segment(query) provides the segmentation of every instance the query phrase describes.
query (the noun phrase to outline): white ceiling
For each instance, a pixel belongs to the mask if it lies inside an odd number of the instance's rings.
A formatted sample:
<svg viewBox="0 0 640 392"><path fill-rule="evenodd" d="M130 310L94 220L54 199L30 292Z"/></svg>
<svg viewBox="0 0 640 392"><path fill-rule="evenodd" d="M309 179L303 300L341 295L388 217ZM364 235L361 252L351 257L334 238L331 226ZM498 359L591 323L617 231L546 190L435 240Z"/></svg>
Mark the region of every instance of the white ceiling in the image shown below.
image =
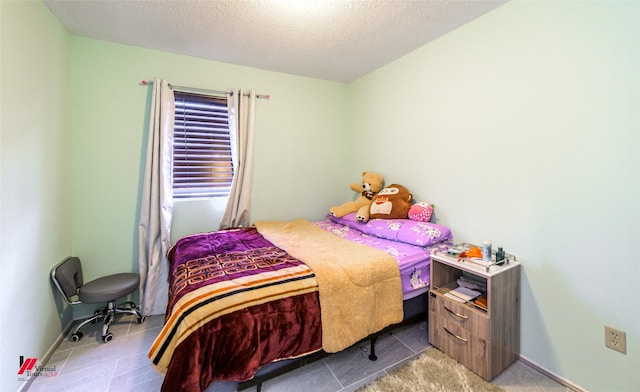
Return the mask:
<svg viewBox="0 0 640 392"><path fill-rule="evenodd" d="M507 0L246 0L144 0L44 0L52 12L72 34L130 45L189 55L223 62L332 81L348 83L382 66L504 4Z"/></svg>

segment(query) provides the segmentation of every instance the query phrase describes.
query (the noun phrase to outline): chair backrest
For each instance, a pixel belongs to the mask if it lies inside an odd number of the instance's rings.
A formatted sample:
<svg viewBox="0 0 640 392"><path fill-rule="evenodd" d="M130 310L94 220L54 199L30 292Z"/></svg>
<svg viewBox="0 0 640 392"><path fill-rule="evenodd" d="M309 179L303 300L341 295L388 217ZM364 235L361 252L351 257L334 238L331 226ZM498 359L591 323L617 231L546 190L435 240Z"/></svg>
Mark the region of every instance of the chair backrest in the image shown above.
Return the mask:
<svg viewBox="0 0 640 392"><path fill-rule="evenodd" d="M80 287L83 285L83 280L81 263L79 257L68 257L53 268L51 272L51 278L63 296L66 302L71 304L80 302L77 300L73 300L72 297L76 296Z"/></svg>

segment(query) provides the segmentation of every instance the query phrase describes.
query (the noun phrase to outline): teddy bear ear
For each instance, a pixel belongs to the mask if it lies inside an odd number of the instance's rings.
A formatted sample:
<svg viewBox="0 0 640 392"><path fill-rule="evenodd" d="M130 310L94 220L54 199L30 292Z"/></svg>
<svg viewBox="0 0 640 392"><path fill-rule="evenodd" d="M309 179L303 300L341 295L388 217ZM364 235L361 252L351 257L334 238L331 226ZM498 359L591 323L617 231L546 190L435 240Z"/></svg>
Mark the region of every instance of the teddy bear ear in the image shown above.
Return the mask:
<svg viewBox="0 0 640 392"><path fill-rule="evenodd" d="M363 171L362 174L362 176L364 176L369 172L367 171Z"/></svg>

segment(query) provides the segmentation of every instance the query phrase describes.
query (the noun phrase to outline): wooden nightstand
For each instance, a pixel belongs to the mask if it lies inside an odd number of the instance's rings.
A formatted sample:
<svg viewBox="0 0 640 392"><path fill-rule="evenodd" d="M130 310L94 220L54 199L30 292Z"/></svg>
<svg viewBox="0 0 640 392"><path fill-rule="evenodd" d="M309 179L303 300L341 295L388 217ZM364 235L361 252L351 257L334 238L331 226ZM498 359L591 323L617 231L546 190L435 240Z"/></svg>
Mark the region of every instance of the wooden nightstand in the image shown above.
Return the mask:
<svg viewBox="0 0 640 392"><path fill-rule="evenodd" d="M512 260L501 266L491 266L488 272L485 266L465 261L458 261L457 257L440 252L431 255L431 285L429 296L428 326L430 343L486 380L491 380L518 359L520 342L520 263ZM447 292L458 287L457 280L462 277L486 284L486 309L472 301L463 303L445 296Z"/></svg>

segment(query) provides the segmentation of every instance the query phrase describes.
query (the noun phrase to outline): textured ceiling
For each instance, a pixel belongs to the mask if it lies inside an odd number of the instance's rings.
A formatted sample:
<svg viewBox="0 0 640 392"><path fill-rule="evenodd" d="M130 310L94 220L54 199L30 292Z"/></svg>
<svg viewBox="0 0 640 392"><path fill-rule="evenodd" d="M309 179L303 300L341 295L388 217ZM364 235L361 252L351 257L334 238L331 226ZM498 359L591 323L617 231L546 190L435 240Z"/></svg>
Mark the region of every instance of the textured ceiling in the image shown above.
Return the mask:
<svg viewBox="0 0 640 392"><path fill-rule="evenodd" d="M327 80L348 83L384 65L498 7L507 1L456 0L420 1L404 0L232 0L186 1L172 0L120 1L44 0L52 12L72 34L130 45L189 55L223 62Z"/></svg>

